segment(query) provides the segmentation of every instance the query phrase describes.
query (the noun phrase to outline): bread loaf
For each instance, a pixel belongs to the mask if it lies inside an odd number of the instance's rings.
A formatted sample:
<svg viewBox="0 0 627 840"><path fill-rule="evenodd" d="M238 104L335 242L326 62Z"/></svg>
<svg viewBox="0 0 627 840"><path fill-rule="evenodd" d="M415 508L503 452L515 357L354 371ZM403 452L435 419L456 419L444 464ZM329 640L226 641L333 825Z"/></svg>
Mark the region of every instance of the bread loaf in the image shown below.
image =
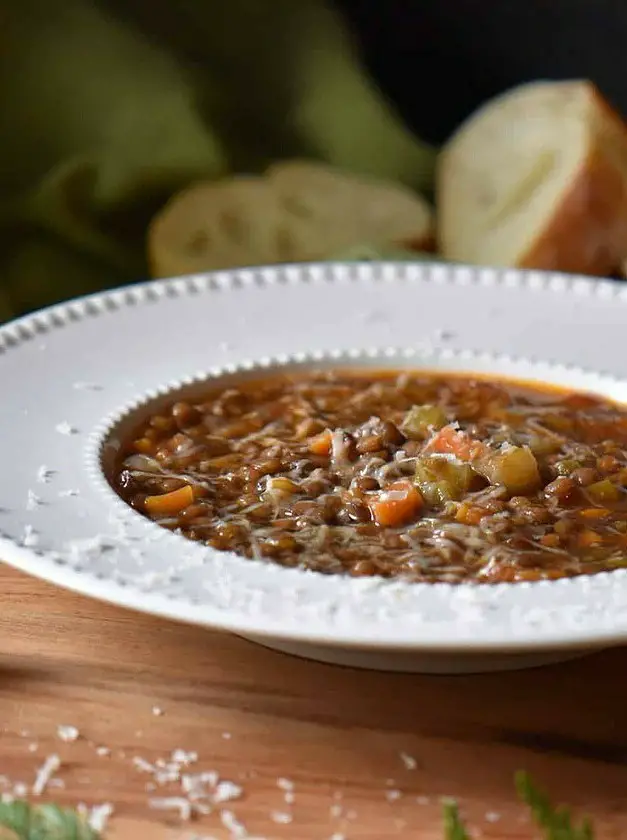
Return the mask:
<svg viewBox="0 0 627 840"><path fill-rule="evenodd" d="M604 276L616 270L627 256L627 127L591 82L583 81L535 82L513 89L487 103L461 125L439 155L436 182L438 242L441 254L446 259L479 264L555 270Z"/></svg>

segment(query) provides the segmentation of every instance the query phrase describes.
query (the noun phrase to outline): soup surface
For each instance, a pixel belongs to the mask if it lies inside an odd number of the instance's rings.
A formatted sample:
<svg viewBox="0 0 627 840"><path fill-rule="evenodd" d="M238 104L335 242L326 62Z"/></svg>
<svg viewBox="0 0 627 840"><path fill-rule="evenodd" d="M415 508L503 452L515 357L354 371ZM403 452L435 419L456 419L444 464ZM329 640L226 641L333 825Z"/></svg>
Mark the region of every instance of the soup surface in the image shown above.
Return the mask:
<svg viewBox="0 0 627 840"><path fill-rule="evenodd" d="M331 371L297 373L246 382L236 388L211 392L193 403L175 402L149 418L124 445L112 480L116 490L127 502L160 525L219 550L331 574L396 576L417 582L495 582L549 579L627 567L627 410L601 398L496 379L411 372Z"/></svg>

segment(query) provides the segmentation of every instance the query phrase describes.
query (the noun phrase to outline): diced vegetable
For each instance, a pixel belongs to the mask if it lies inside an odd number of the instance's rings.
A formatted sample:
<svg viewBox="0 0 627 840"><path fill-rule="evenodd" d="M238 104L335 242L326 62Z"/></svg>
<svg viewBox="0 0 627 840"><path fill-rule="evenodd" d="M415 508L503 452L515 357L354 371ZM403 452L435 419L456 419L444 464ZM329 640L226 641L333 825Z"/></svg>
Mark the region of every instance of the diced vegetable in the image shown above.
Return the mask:
<svg viewBox="0 0 627 840"><path fill-rule="evenodd" d="M559 476L568 476L572 474L575 470L581 467L581 463L579 461L572 459L567 459L558 462L555 466L556 471Z"/></svg>
<svg viewBox="0 0 627 840"><path fill-rule="evenodd" d="M591 500L595 503L601 505L610 504L619 501L621 494L619 488L607 478L590 485L586 488L586 492Z"/></svg>
<svg viewBox="0 0 627 840"><path fill-rule="evenodd" d="M426 502L431 505L443 504L447 501L458 500L467 492L476 475L468 463L450 461L444 458L432 457L425 457L417 461L414 480L416 485Z"/></svg>
<svg viewBox="0 0 627 840"><path fill-rule="evenodd" d="M145 510L152 516L163 516L174 515L180 512L190 505L194 500L194 491L191 485L186 485L178 489L164 494L149 496L144 501Z"/></svg>
<svg viewBox="0 0 627 840"><path fill-rule="evenodd" d="M453 455L462 461L471 461L488 455L489 449L487 445L471 436L466 432L459 430L452 425L447 425L434 435L425 447L425 452Z"/></svg>
<svg viewBox="0 0 627 840"><path fill-rule="evenodd" d="M484 476L493 485L503 485L511 494L521 494L530 492L538 488L540 484L540 476L536 460L532 452L527 447L517 447L513 446L490 454L473 465L477 472Z"/></svg>
<svg viewBox="0 0 627 840"><path fill-rule="evenodd" d="M424 501L421 495L410 480L399 480L391 484L384 490L372 496L368 501L368 505L375 521L380 525L386 527L399 527L411 521L423 507Z"/></svg>
<svg viewBox="0 0 627 840"><path fill-rule="evenodd" d="M425 480L418 477L419 473L417 472L416 485L427 503L432 506L443 504L455 498L448 482L442 480L434 481Z"/></svg>
<svg viewBox="0 0 627 840"><path fill-rule="evenodd" d="M429 404L425 404L420 406L413 406L407 413L401 425L401 430L406 437L413 440L422 440L428 438L431 433L435 430L441 429L447 422L446 414L441 407Z"/></svg>

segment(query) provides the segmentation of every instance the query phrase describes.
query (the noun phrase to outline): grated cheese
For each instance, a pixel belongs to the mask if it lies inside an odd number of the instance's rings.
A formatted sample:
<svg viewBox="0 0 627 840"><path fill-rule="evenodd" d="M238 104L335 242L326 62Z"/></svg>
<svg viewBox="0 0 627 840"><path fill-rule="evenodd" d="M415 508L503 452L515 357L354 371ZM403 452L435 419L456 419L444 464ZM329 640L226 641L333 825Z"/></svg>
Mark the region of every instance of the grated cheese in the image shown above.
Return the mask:
<svg viewBox="0 0 627 840"><path fill-rule="evenodd" d="M244 825L231 810L222 810L220 813L220 819L225 829L227 829L234 840L244 840L249 835Z"/></svg>
<svg viewBox="0 0 627 840"><path fill-rule="evenodd" d="M22 545L25 547L34 547L38 545L39 541L39 537L33 526L29 524L24 525L24 530L22 540Z"/></svg>
<svg viewBox="0 0 627 840"><path fill-rule="evenodd" d="M190 821L192 814L192 805L185 797L174 797L151 798L148 803L150 808L158 810L173 810L177 811L179 816L182 821Z"/></svg>
<svg viewBox="0 0 627 840"><path fill-rule="evenodd" d="M286 812L276 811L271 811L270 817L272 821L278 824L289 824L292 822L293 818L291 814Z"/></svg>
<svg viewBox="0 0 627 840"><path fill-rule="evenodd" d="M404 752L401 752L400 755L401 760L407 770L412 770L416 769L417 765L416 759L412 756Z"/></svg>
<svg viewBox="0 0 627 840"><path fill-rule="evenodd" d="M182 790L188 795L190 799L206 797L207 793L206 787L213 788L218 784L219 776L215 771L205 771L197 774L183 774L180 781Z"/></svg>
<svg viewBox="0 0 627 840"><path fill-rule="evenodd" d="M32 787L32 794L39 797L45 790L55 772L60 768L61 764L60 757L56 754L52 754L47 757L42 765L37 772L35 780Z"/></svg>
<svg viewBox="0 0 627 840"><path fill-rule="evenodd" d="M240 798L243 793L242 787L231 781L222 781L217 784L213 797L213 801L217 803L234 800Z"/></svg>
<svg viewBox="0 0 627 840"><path fill-rule="evenodd" d="M41 465L38 470L36 476L38 482L44 484L48 483L52 477L55 473L55 470L51 469L44 465Z"/></svg>
<svg viewBox="0 0 627 840"><path fill-rule="evenodd" d="M74 435L78 433L78 429L66 421L62 421L55 426L55 431L62 435L66 436L70 436Z"/></svg>
<svg viewBox="0 0 627 840"><path fill-rule="evenodd" d="M132 758L132 762L137 769L141 772L151 773L152 774L156 773L156 767L144 759L138 756Z"/></svg>
<svg viewBox="0 0 627 840"><path fill-rule="evenodd" d="M26 511L32 511L36 510L39 506L43 504L43 500L30 488L27 492Z"/></svg>
<svg viewBox="0 0 627 840"><path fill-rule="evenodd" d="M59 725L57 728L57 735L59 739L67 743L74 742L78 739L80 735L79 730L75 726L69 725Z"/></svg>
<svg viewBox="0 0 627 840"><path fill-rule="evenodd" d="M171 755L171 761L187 766L198 761L198 753L190 750L189 752L179 748L173 751Z"/></svg>
<svg viewBox="0 0 627 840"><path fill-rule="evenodd" d="M95 383L89 382L79 382L74 382L72 387L76 390L89 391L99 391L103 390L103 386Z"/></svg>
<svg viewBox="0 0 627 840"><path fill-rule="evenodd" d="M114 810L113 804L107 802L93 807L90 811L88 815L87 821L90 828L99 833L101 833L106 829L107 823Z"/></svg>

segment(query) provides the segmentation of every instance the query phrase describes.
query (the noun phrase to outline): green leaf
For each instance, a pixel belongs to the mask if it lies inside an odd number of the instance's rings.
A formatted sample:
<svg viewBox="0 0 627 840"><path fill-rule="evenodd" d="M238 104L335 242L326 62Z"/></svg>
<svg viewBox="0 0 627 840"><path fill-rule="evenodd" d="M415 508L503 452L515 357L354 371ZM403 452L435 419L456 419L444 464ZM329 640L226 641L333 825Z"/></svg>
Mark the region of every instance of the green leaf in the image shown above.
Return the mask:
<svg viewBox="0 0 627 840"><path fill-rule="evenodd" d="M443 806L443 814L445 834L445 840L471 840L460 817L456 801L446 801Z"/></svg>
<svg viewBox="0 0 627 840"><path fill-rule="evenodd" d="M26 803L17 801L12 803L0 803L0 826L10 829L20 838L24 837L28 839L28 834L30 822L30 808Z"/></svg>
<svg viewBox="0 0 627 840"><path fill-rule="evenodd" d="M536 823L543 831L544 840L594 840L594 831L589 818L584 818L579 826L574 823L569 809L564 807L554 807L547 795L536 786L527 773L519 771L514 779L519 797L530 809ZM470 840L469 835L459 815L458 807L456 801L447 801L444 805L443 817L444 821L444 840Z"/></svg>
<svg viewBox="0 0 627 840"><path fill-rule="evenodd" d="M33 806L28 803L20 801L15 801L10 803L0 803L0 827L10 830L15 836L16 840L98 840L98 836L79 816L75 811L64 809L52 804Z"/></svg>
<svg viewBox="0 0 627 840"><path fill-rule="evenodd" d="M594 840L594 832L590 821L585 817L579 827L574 823L569 809L564 807L554 807L546 794L537 788L527 773L518 772L515 779L517 791L520 798L530 809L537 825L543 830L545 840Z"/></svg>

